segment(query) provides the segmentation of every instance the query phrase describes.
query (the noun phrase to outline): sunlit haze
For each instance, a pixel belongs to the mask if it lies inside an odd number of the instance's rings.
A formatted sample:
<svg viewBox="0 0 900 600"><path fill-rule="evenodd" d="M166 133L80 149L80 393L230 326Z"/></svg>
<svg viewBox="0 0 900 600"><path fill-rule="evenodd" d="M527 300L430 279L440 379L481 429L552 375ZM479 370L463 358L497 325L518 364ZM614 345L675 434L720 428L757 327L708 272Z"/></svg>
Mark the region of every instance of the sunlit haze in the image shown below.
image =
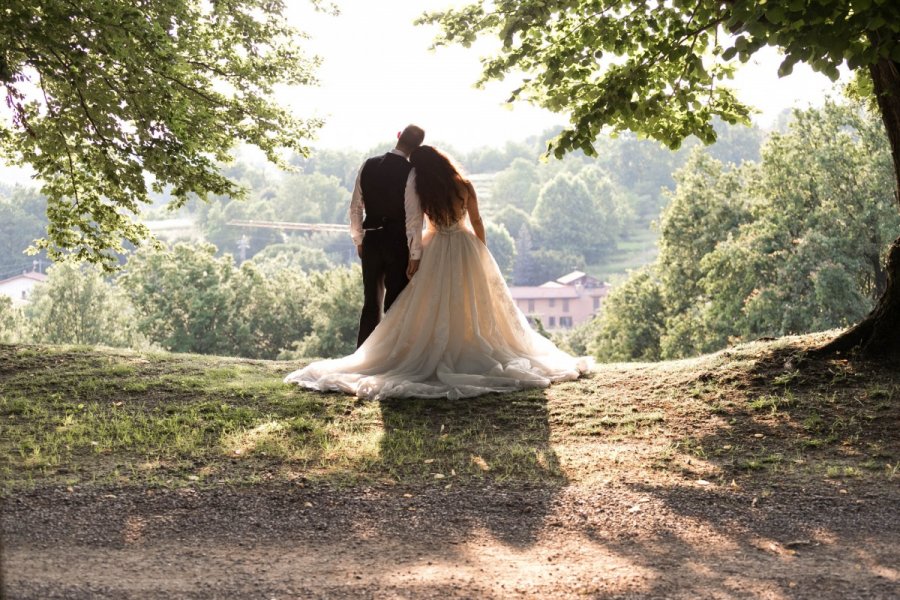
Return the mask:
<svg viewBox="0 0 900 600"><path fill-rule="evenodd" d="M491 48L493 40L486 40L474 48L444 47L429 52L436 28L412 25L416 17L427 11L465 3L442 0L393 0L389 3L366 0L339 1L340 17L312 13L303 3L295 3L288 16L294 23L313 37L306 46L323 57L319 88L287 95L299 114L324 116L327 125L319 132L319 145L331 147L349 146L366 149L392 138L397 129L409 122L420 123L427 131L429 140L447 143L459 149L499 144L537 134L556 124L564 124L567 118L523 103L510 108L504 104L516 82L492 85L482 90L473 87L480 74L480 56ZM801 64L790 77L779 79L776 72L780 60L775 49L764 49L742 68L733 84L742 99L761 110L756 119L761 126L769 126L784 108L818 105L832 89L831 81Z"/></svg>
<svg viewBox="0 0 900 600"><path fill-rule="evenodd" d="M280 89L278 99L302 117L318 116L326 120L313 146L366 150L392 142L397 131L411 121L426 128L428 141L463 151L482 146L499 145L542 133L552 126L566 124L566 117L523 103L510 107L504 103L516 82L494 83L481 90L474 87L481 70L480 58L498 42L486 38L470 49L456 46L429 50L437 28L412 24L422 12L465 3L442 0L392 0L386 3L369 0L340 0L340 16L314 12L306 1L290 1L287 16L294 25L311 36L302 45L324 61L318 72L319 87ZM790 77L777 78L778 53L769 48L757 53L753 60L742 68L733 83L740 98L761 111L754 119L763 127L770 126L784 108L818 106L833 89L831 81L800 63ZM5 167L0 161L0 181L27 180L26 171Z"/></svg>

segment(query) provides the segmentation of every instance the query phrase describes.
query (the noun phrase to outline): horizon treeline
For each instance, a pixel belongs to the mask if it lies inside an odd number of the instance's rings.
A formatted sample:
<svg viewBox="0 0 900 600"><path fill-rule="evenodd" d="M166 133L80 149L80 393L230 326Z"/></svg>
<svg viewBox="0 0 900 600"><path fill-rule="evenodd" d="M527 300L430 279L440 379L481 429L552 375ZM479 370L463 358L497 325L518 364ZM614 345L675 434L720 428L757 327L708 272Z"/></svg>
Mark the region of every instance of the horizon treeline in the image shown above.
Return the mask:
<svg viewBox="0 0 900 600"><path fill-rule="evenodd" d="M675 152L629 134L600 140L596 158L574 153L563 160L542 160L541 137L461 154L447 148L475 182L488 226L488 244L510 284L537 285L577 268L612 281L614 288L596 319L556 338L570 350L608 360L659 360L712 351L741 340L841 327L857 320L869 310L884 281L879 261L900 225L891 194L890 158L881 122L858 104L829 102L821 108L796 111L772 131L718 124L719 142L708 147L692 142ZM281 173L244 159L225 166L224 173L249 188L245 202L223 197L192 201L173 215L160 195L146 213L147 218L188 217L195 225L182 242L163 250L143 249L122 258L121 273L107 275L90 267L54 266L27 306L18 309L0 296L0 340L164 348L168 350L265 358L339 355L352 351L362 290L354 250L345 233L282 232L277 229L242 229L228 223L237 220L346 223L350 192L363 157L390 149L388 145L367 152L325 150L291 160L297 172ZM46 259L21 254L46 225L46 202L29 187L0 185L0 279Z"/></svg>

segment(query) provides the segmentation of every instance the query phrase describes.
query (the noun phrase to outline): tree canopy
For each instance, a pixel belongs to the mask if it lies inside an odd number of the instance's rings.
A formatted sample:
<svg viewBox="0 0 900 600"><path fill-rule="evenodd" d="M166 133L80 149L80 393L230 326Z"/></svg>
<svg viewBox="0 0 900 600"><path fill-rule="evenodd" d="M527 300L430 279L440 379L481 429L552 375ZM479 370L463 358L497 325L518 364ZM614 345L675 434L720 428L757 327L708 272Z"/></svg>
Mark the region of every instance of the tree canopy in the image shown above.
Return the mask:
<svg viewBox="0 0 900 600"><path fill-rule="evenodd" d="M723 82L733 76L737 62L745 62L763 46L777 47L785 55L778 74L787 75L799 61L837 80L842 63L865 76L858 79L859 90L869 89L881 115L892 151L895 193L900 187L900 3L893 0L673 0L665 3L642 0L481 0L461 8L425 14L419 22L440 24L443 28L435 44L460 43L467 46L480 35L497 35L502 43L495 55L485 58L481 82L522 74L523 82L509 100L524 99L570 116L570 124L547 148L558 158L575 149L595 155L594 142L602 130L631 131L656 139L675 149L691 134L708 144L715 140L714 116L729 123L747 122L750 111ZM820 350L831 352L860 348L868 355L900 354L900 237L887 254L885 291L866 318Z"/></svg>
<svg viewBox="0 0 900 600"><path fill-rule="evenodd" d="M204 198L209 194L243 195L241 187L219 172L218 163L229 159L232 147L244 143L260 147L271 161L279 162L282 147L305 153L304 142L319 125L318 121L298 118L271 100L276 84L312 84L317 59L304 55L297 43L305 36L287 24L281 14L285 3L278 0L148 0L134 3L126 0L15 0L4 2L0 22L0 85L8 110L0 124L0 153L13 163L30 165L43 183L42 192L47 196L49 224L46 238L37 243L55 259L66 253L95 262L110 263L125 241L138 244L150 234L135 218L152 191L168 191L178 207L194 194Z"/></svg>
<svg viewBox="0 0 900 600"><path fill-rule="evenodd" d="M461 43L468 46L480 35L498 35L503 44L496 54L485 59L481 83L524 72L524 81L509 100L523 99L571 115L571 124L550 146L557 157L577 148L593 154L593 142L604 127L638 132L676 148L691 134L708 143L715 141L714 115L729 123L748 121L750 111L722 81L732 77L737 61L746 62L761 46L779 46L785 57L778 74L789 74L796 63L803 62L837 80L839 66L846 60L852 70L887 58L900 62L900 4L889 0L792 0L777 2L750 0L674 0L670 2L648 2L644 0L499 0L475 2L462 8L424 14L420 23L439 23L443 29L435 44Z"/></svg>
<svg viewBox="0 0 900 600"><path fill-rule="evenodd" d="M100 344L114 346L140 346L145 343L138 332L133 308L122 291L106 281L96 267L84 267L69 263L62 263L51 266L48 272L49 278L45 284L35 288L30 301L24 311L30 341L55 344Z"/></svg>
<svg viewBox="0 0 900 600"><path fill-rule="evenodd" d="M882 257L900 226L900 216L894 208L890 192L892 173L886 137L878 120L859 106L828 103L822 108L796 112L788 132L771 135L762 148L761 162L726 166L698 147L676 177L677 185L661 218L660 254L654 264L634 274L607 299L602 317L595 323L593 351L604 360L640 360L673 359L718 350L733 342L844 327L864 317L885 289L886 273Z"/></svg>
<svg viewBox="0 0 900 600"><path fill-rule="evenodd" d="M134 304L138 329L150 340L171 351L227 355L270 359L310 333L310 320L304 313L312 295L303 274L284 269L264 277L250 260L238 268L229 254L216 259L216 248L209 244L193 245L178 243L169 252L145 248L133 256L119 282Z"/></svg>

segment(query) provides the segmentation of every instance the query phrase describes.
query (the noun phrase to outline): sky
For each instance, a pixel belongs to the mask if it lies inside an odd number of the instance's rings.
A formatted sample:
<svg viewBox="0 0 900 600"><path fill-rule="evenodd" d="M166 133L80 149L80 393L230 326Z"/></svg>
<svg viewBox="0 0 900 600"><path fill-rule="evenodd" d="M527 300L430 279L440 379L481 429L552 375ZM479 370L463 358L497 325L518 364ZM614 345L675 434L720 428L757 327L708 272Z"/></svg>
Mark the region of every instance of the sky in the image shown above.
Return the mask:
<svg viewBox="0 0 900 600"><path fill-rule="evenodd" d="M523 139L566 121L566 117L522 103L511 108L504 103L515 82L494 84L483 90L473 88L481 72L479 56L489 51L495 41L486 39L472 48L444 47L428 51L437 29L431 26L414 26L412 21L423 12L465 3L445 0L337 0L342 14L337 17L314 13L301 2L292 2L287 16L299 28L313 36L305 46L320 55L324 61L319 73L320 87L284 94L284 100L301 114L314 114L327 120L315 144L327 147L352 147L367 149L383 141L390 142L397 131L410 121L422 125L429 141L439 140L461 150ZM791 76L780 79L776 76L780 59L776 50L767 48L742 67L732 85L740 98L761 111L756 120L763 128L771 125L784 108L820 105L833 86L831 80L801 64L796 66Z"/></svg>
<svg viewBox="0 0 900 600"><path fill-rule="evenodd" d="M437 29L432 26L416 26L412 23L422 12L465 3L457 0L335 0L341 11L340 17L314 12L305 0L289 0L286 16L295 26L312 37L302 45L322 58L318 88L279 89L277 100L293 109L301 117L319 116L327 122L311 145L315 147L350 148L362 151L393 143L397 131L412 122L426 129L426 141L465 151L484 146L497 146L539 134L556 125L566 124L565 117L521 102L511 107L504 103L516 82L490 84L485 90L473 88L481 72L480 56L487 54L497 42L486 38L468 49L458 46L429 50ZM784 108L818 106L833 89L831 81L800 63L789 78L777 78L778 54L772 49L764 49L742 68L731 85L737 90L739 98L761 110L755 119L763 128L771 125ZM28 172L0 164L0 180L28 181Z"/></svg>

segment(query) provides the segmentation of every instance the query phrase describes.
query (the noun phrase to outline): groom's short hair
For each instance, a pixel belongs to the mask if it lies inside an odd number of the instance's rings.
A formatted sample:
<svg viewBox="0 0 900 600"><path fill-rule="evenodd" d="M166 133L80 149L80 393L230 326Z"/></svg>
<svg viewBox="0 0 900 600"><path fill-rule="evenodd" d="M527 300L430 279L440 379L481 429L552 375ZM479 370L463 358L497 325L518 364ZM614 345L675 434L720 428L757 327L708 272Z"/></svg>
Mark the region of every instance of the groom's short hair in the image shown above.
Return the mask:
<svg viewBox="0 0 900 600"><path fill-rule="evenodd" d="M424 141L425 133L423 129L415 125L410 124L402 131L398 140L398 144L403 146L411 150L418 148L422 143Z"/></svg>

